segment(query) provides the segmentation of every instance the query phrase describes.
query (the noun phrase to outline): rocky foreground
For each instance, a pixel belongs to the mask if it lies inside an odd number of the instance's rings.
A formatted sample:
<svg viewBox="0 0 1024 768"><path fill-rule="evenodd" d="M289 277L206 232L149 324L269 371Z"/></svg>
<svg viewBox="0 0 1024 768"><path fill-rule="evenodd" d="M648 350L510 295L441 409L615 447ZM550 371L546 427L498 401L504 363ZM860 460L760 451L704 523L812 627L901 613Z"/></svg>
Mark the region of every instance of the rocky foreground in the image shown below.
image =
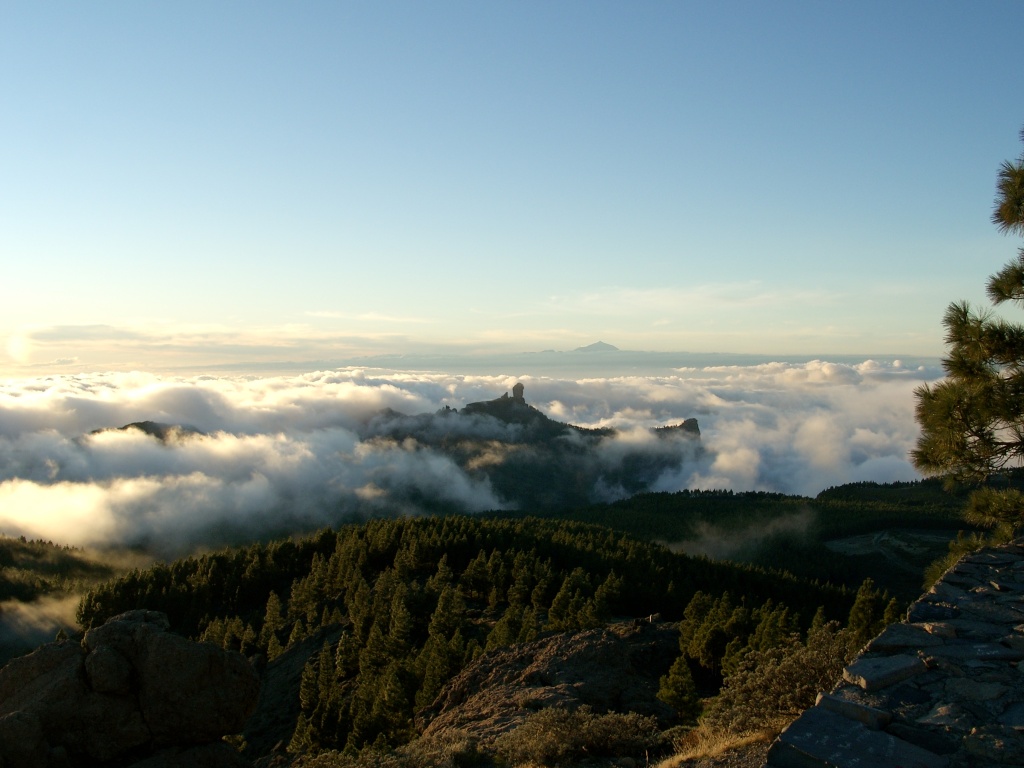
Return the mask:
<svg viewBox="0 0 1024 768"><path fill-rule="evenodd" d="M221 740L223 736L240 732L256 704L260 682L244 656L204 643L195 643L169 632L165 614L139 610L115 617L102 626L89 630L81 641L66 640L48 644L7 664L0 672L0 764L5 768L66 768L70 766L133 768L226 768L248 765L233 747Z"/></svg>
<svg viewBox="0 0 1024 768"><path fill-rule="evenodd" d="M529 716L550 707L571 711L587 706L595 712L632 712L655 718L666 726L673 718L672 710L657 698L659 682L679 653L677 625L663 622L636 621L575 633L554 633L534 641L491 651L473 662L449 681L431 706L418 713L416 727L423 739L467 738L477 743L482 751L490 752L498 739L519 727ZM326 642L336 642L340 629L324 630L294 646L268 665L263 673L259 703L244 730L245 752L259 766L289 763L285 750L300 712L295 695L305 661Z"/></svg>
<svg viewBox="0 0 1024 768"><path fill-rule="evenodd" d="M1020 664L1024 659L1024 547L1020 542L967 555L909 609L906 623L889 625L844 672L844 679L831 694L820 696L818 705L804 713L780 737L768 754L767 765L778 768L800 767L867 766L913 768L964 768L1024 765L1024 677Z"/></svg>
<svg viewBox="0 0 1024 768"><path fill-rule="evenodd" d="M678 655L678 630L674 624L640 621L573 633L556 634L526 644L511 646L482 656L448 682L432 706L419 714L417 724L424 737L435 736L446 730L459 730L487 745L522 724L531 713L550 707L573 710L586 705L599 712L633 712L669 723L675 713L656 697L660 680Z"/></svg>
<svg viewBox="0 0 1024 768"><path fill-rule="evenodd" d="M338 627L326 630L288 650L258 674L242 655L169 633L165 614L139 609L117 616L78 639L50 643L0 669L0 768L210 768L291 762L282 752L299 716L294 694L305 662ZM794 722L767 751L762 743L714 758L676 763L694 768L751 768L765 761L776 768L853 766L939 768L1024 765L1024 572L1024 547L1021 543L976 552L961 561L909 610L907 622L888 626L846 670L839 686ZM676 625L638 621L575 633L559 633L483 655L448 682L432 706L418 713L417 730L429 741L457 732L486 749L523 725L534 713L550 710L634 713L665 726L673 714L656 697L659 680L679 652ZM247 745L244 758L222 737L243 732Z"/></svg>

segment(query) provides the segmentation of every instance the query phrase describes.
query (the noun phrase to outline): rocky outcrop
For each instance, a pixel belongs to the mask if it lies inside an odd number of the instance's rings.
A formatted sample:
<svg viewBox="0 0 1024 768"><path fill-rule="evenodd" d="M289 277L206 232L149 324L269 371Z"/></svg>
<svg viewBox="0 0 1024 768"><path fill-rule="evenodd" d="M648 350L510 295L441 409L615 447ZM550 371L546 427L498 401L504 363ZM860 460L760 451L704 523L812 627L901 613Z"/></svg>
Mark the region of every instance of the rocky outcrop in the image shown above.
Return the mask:
<svg viewBox="0 0 1024 768"><path fill-rule="evenodd" d="M87 632L80 643L67 640L44 645L31 654L12 660L0 672L0 764L5 768L56 768L111 765L149 768L246 765L235 750L221 740L224 735L240 733L257 700L260 685L246 658L210 644L193 642L169 632L167 618L161 613L140 610L122 614Z"/></svg>
<svg viewBox="0 0 1024 768"><path fill-rule="evenodd" d="M985 549L965 557L909 609L906 623L888 626L844 671L844 679L832 693L819 696L817 705L803 714L783 732L768 753L768 766L809 768L857 766L919 768L972 768L976 766L1024 766L1024 583L1024 546L1019 543Z"/></svg>
<svg viewBox="0 0 1024 768"><path fill-rule="evenodd" d="M317 655L325 642L335 647L343 631L341 626L333 625L322 629L294 644L266 665L261 674L261 686L257 705L244 729L245 753L254 758L283 754L294 732L301 710L299 693L303 670L308 661Z"/></svg>
<svg viewBox="0 0 1024 768"><path fill-rule="evenodd" d="M613 711L653 715L668 723L675 713L656 697L660 680L678 655L678 630L675 624L642 622L614 625L573 634L559 633L525 644L507 647L481 656L446 684L432 706L419 714L417 725L423 736L430 737L453 728L486 744L521 724L532 712L552 706L573 710L585 704L598 713Z"/></svg>

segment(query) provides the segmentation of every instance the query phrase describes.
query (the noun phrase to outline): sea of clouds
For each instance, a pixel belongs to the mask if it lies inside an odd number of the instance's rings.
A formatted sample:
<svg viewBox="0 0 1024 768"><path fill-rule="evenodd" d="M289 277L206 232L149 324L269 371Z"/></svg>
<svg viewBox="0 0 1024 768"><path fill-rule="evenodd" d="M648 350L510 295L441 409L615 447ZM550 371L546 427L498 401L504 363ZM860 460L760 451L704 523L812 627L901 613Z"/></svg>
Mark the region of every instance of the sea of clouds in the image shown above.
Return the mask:
<svg viewBox="0 0 1024 768"><path fill-rule="evenodd" d="M667 375L569 379L559 377L475 375L349 368L296 375L172 377L138 373L72 375L10 380L0 384L0 532L80 546L131 545L170 555L235 540L308 530L336 523L353 514L416 514L426 498L469 513L510 506L481 475L464 472L450 458L413 440L382 440L366 427L384 408L413 416L497 397L522 380L528 402L554 419L588 427L616 427L621 435L599 446L607 461L654 439L646 429L698 418L704 452L691 452L650 484L650 490L673 491L689 488L774 491L811 496L830 486L856 481L901 482L919 477L907 456L917 437L913 389L938 376L938 369L903 366L899 361L850 363L808 362L678 369ZM115 429L141 420L186 426L202 433L161 440L139 431Z"/></svg>

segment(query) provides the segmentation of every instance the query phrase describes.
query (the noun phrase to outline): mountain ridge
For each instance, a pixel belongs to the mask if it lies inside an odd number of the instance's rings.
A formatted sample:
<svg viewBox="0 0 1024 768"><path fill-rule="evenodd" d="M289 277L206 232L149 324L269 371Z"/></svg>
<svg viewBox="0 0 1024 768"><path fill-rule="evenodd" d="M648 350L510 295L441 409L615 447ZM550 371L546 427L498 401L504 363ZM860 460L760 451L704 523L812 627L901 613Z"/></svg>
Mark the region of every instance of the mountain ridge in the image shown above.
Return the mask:
<svg viewBox="0 0 1024 768"><path fill-rule="evenodd" d="M621 350L613 345L600 341L598 341L588 345L574 349L573 352L583 352L587 353L592 352L617 352Z"/></svg>

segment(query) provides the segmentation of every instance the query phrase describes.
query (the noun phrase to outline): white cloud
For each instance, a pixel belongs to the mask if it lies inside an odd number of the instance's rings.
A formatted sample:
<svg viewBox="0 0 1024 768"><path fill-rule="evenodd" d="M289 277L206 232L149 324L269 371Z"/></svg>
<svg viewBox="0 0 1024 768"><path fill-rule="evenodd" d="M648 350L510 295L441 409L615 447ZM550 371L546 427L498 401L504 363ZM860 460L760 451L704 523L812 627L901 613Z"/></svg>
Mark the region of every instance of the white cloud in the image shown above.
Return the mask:
<svg viewBox="0 0 1024 768"><path fill-rule="evenodd" d="M240 533L254 535L331 524L344 512L415 513L424 499L438 499L467 511L494 509L505 503L479 475L467 475L447 457L421 445L376 439L370 419L384 408L416 415L490 398L509 390L516 378L349 368L284 377L218 377L170 378L136 372L10 380L0 384L0 531L75 544L144 543L174 552ZM594 458L602 467L619 468L629 451L684 455L683 464L651 479L650 488L671 491L689 487L767 490L812 495L831 485L860 480L909 480L917 476L907 458L916 438L912 392L926 374L892 364L869 362L853 365L818 362L692 369L665 376L568 379L523 376L528 401L553 418L587 427L614 426L621 438L603 443ZM652 439L647 428L678 423L689 416L699 419L705 453L697 457L669 441ZM163 442L137 431L91 432L147 420L194 427L204 434ZM466 435L498 441L509 428L470 418L458 424ZM479 465L503 460L498 443ZM622 488L602 488L608 499L623 495Z"/></svg>

